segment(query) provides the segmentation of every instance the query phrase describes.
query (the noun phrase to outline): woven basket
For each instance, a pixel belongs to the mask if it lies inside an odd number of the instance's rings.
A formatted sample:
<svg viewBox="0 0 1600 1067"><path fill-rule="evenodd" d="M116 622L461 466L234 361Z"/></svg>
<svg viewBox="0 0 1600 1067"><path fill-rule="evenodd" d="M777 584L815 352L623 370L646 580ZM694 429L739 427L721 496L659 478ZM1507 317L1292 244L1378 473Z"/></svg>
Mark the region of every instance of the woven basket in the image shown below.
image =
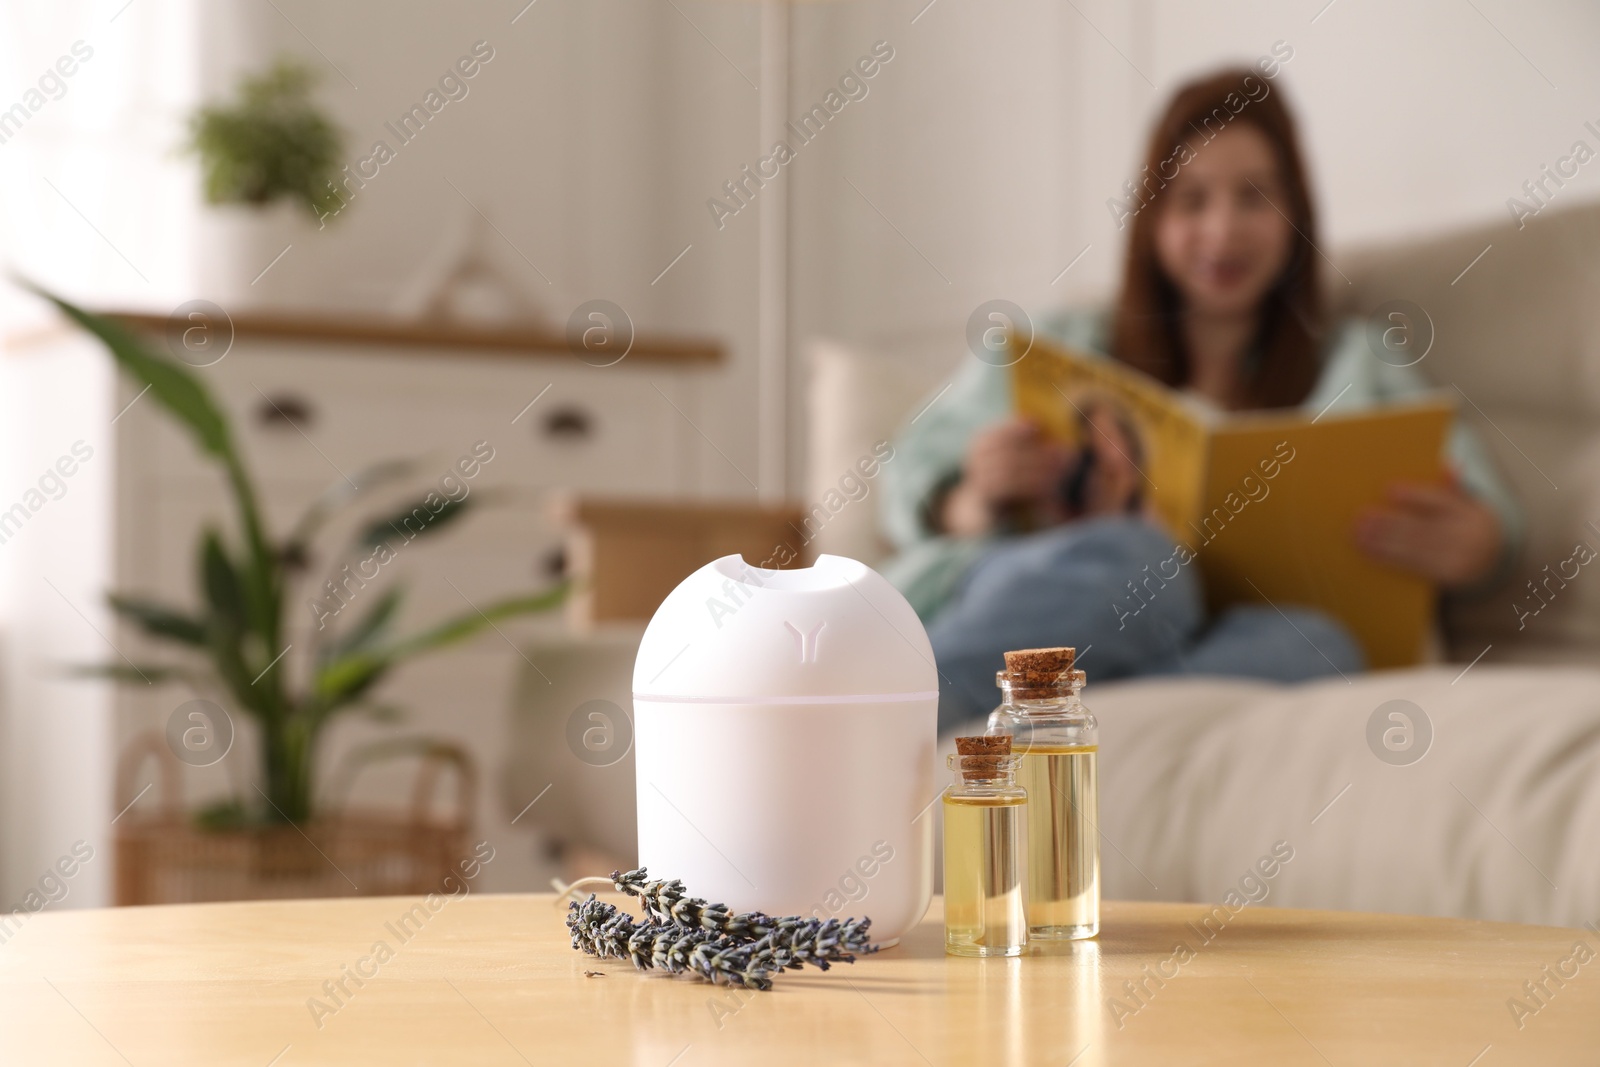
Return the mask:
<svg viewBox="0 0 1600 1067"><path fill-rule="evenodd" d="M192 815L182 810L179 785L181 766L168 750L162 736L152 733L131 740L119 761L116 782L117 804L125 812L115 823L116 904L133 905L241 900L423 894L441 889L444 880L468 854L478 773L470 756L457 745L429 743L420 762L409 812L330 806L331 813L301 825L280 825L231 830L207 830L196 826ZM159 803L152 815L136 817L132 790L138 770L148 758L158 764ZM458 799L454 816L439 817L430 810L441 770L455 770ZM336 798L345 795L358 767L347 762L334 780L344 787L332 791Z"/></svg>

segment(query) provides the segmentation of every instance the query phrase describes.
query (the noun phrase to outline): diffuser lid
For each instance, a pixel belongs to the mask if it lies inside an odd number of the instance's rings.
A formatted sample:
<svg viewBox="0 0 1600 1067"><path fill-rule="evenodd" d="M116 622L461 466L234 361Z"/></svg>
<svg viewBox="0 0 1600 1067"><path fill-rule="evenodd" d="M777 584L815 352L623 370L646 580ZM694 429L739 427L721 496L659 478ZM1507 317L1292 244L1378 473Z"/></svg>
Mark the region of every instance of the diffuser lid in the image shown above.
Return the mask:
<svg viewBox="0 0 1600 1067"><path fill-rule="evenodd" d="M686 578L660 605L644 633L636 660L633 686L635 698L662 701L741 703L883 702L937 698L937 674L931 647L920 620L904 597L880 574L856 560L824 554L809 569L767 570L750 566L737 554L710 562Z"/></svg>

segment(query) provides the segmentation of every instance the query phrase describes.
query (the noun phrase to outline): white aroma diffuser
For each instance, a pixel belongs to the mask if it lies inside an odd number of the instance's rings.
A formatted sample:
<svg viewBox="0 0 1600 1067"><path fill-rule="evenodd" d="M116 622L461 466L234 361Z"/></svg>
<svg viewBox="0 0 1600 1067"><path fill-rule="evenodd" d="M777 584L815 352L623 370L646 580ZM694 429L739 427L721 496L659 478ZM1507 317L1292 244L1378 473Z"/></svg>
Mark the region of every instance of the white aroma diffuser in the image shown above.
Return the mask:
<svg viewBox="0 0 1600 1067"><path fill-rule="evenodd" d="M824 554L807 570L761 570L732 554L707 564L685 579L660 605L642 638L633 676L640 860L653 877L682 879L690 893L739 910L836 918L871 916L874 941L893 942L920 920L931 898L934 818L937 673L925 630L905 598L874 570L851 559Z"/></svg>

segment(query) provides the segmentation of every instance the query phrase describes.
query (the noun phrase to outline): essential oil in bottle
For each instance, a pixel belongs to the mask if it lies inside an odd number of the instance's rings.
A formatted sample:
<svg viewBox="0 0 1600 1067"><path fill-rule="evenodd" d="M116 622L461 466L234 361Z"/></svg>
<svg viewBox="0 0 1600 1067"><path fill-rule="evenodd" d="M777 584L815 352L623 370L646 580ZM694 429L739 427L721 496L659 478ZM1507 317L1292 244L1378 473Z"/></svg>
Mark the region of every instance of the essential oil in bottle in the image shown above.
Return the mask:
<svg viewBox="0 0 1600 1067"><path fill-rule="evenodd" d="M1016 782L1017 757L1010 754L1010 737L957 738L958 751L946 760L955 777L943 796L944 832L944 889L946 952L964 956L1016 956L1024 952L1028 938L1028 916L1025 901L1028 811L1025 794Z"/></svg>
<svg viewBox="0 0 1600 1067"><path fill-rule="evenodd" d="M1099 728L1078 695L1086 678L1081 670L1072 670L1075 651L1069 647L1006 652L1007 669L996 674L1004 700L990 717L989 734L1012 738L1012 752L1020 757L1018 780L1028 798L1028 936L1040 940L1088 938L1098 934L1100 909L1097 758Z"/></svg>

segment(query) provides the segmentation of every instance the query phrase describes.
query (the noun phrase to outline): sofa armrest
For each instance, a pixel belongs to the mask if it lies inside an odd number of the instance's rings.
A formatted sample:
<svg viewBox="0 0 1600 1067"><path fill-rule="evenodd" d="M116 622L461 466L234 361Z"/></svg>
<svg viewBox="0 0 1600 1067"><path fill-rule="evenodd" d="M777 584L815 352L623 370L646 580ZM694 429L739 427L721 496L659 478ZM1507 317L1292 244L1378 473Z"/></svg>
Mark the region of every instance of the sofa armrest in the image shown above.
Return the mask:
<svg viewBox="0 0 1600 1067"><path fill-rule="evenodd" d="M574 592L568 602L569 623L580 630L605 622L647 621L675 586L700 566L728 554L740 554L751 565L770 569L805 565L808 561L807 541L800 532L802 511L794 505L765 506L728 502L650 501L569 494L555 500L556 520L566 528L566 561Z"/></svg>

